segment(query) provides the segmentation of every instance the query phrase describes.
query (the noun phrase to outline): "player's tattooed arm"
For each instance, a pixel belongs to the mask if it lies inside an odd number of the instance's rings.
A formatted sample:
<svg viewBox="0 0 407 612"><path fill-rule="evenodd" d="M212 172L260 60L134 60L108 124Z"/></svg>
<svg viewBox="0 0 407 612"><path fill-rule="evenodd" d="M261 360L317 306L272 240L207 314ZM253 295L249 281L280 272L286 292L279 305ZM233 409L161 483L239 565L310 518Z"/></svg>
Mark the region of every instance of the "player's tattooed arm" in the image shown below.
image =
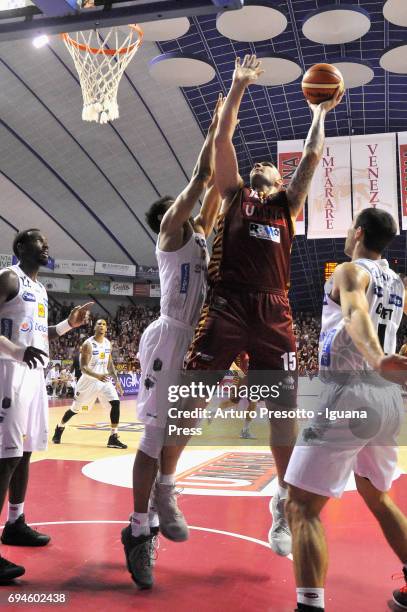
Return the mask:
<svg viewBox="0 0 407 612"><path fill-rule="evenodd" d="M322 157L325 138L325 121L326 113L340 103L344 93L338 89L336 93L332 99L319 104L308 104L313 114L312 123L305 142L302 158L294 175L286 190L286 194L288 200L292 218L295 219L301 211L305 203L314 173Z"/></svg>
<svg viewBox="0 0 407 612"><path fill-rule="evenodd" d="M93 371L89 368L89 363L91 359L92 355L92 347L89 341L85 341L81 348L80 359L80 366L82 373L94 378L103 382L107 382L109 380L109 376L106 374L100 374Z"/></svg>
<svg viewBox="0 0 407 612"><path fill-rule="evenodd" d="M223 98L220 94L216 105L212 121L189 183L166 212L161 222L160 229L160 240L159 247L165 251L171 251L179 249L183 245L185 224L190 220L194 207L198 201L203 189L207 186L213 174L214 158L214 141L219 115L219 110L223 102Z"/></svg>

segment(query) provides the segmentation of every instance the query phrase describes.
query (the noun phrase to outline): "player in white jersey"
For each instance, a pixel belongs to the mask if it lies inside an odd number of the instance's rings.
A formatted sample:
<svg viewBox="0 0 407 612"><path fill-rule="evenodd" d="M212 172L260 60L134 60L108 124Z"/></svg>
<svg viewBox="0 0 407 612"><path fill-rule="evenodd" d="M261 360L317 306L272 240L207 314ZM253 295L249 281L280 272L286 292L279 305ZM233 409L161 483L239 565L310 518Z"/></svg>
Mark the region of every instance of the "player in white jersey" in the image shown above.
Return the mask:
<svg viewBox="0 0 407 612"><path fill-rule="evenodd" d="M324 611L324 589L328 558L325 537L319 515L330 497L341 497L352 471L355 477L357 489L378 521L388 542L403 564L407 564L407 519L388 495L397 464L397 438L404 414L400 385L407 380L407 358L396 354L396 333L406 308L405 289L400 278L380 255L398 232L394 219L383 210L368 207L358 215L346 238L345 252L353 260L338 266L325 288L319 356L322 391L312 420L302 429L293 452L285 478L290 487L286 510L292 534L294 566L297 588L298 611ZM394 593L407 606L407 594L401 590Z"/></svg>
<svg viewBox="0 0 407 612"><path fill-rule="evenodd" d="M46 376L46 385L50 386L52 390L52 397L57 397L58 389L60 385L60 365L55 363L48 372Z"/></svg>
<svg viewBox="0 0 407 612"><path fill-rule="evenodd" d="M60 423L56 427L52 440L55 444L59 444L67 422L78 412L90 411L98 398L101 403L110 405L111 432L106 447L113 448L126 449L127 445L123 444L118 437L118 428L120 417L120 402L118 394L123 395L123 390L112 359L110 341L106 338L107 324L104 319L97 319L94 328L94 335L84 342L81 349L80 363L82 374L77 384L73 403L63 416ZM116 389L112 382L111 378L115 381Z"/></svg>
<svg viewBox="0 0 407 612"><path fill-rule="evenodd" d="M134 512L131 517L130 525L122 531L122 540L125 550L127 565L133 579L140 588L151 588L153 583L152 566L152 557L158 525L164 536L174 541L185 541L188 537L188 526L176 502L175 479L176 466L182 447L165 445L165 430L169 410L168 387L178 381L185 354L190 342L205 298L208 255L205 239L211 234L220 206L220 197L213 180L214 137L223 100L219 95L212 122L189 183L176 199L165 197L152 205L146 216L149 226L158 236L156 251L161 285L161 316L143 332L139 347L141 370L140 390L137 401L138 418L146 425L136 457L133 470ZM205 186L206 193L200 212L196 217L191 217L193 210ZM160 471L157 477L158 464Z"/></svg>
<svg viewBox="0 0 407 612"><path fill-rule="evenodd" d="M48 326L48 302L46 290L37 277L40 266L48 263L48 241L38 229L30 229L16 234L13 245L13 250L20 263L0 271L0 507L0 511L9 492L8 519L1 537L2 544L26 546L43 546L49 542L50 537L33 530L25 522L24 501L27 488L31 452L46 449L48 429L48 401L43 369L48 363L48 339L53 339L87 322L89 304L73 309L68 318L55 326ZM8 581L24 574L25 569L0 557L0 582Z"/></svg>

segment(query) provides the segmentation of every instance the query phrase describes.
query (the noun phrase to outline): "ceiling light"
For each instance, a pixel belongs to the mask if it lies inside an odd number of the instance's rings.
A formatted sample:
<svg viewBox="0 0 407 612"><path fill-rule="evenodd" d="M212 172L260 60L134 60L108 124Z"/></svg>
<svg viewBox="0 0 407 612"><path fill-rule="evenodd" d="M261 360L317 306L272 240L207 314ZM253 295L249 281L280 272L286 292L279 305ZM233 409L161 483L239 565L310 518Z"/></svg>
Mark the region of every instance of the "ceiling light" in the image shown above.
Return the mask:
<svg viewBox="0 0 407 612"><path fill-rule="evenodd" d="M43 47L49 43L49 37L45 34L41 35L40 35L34 38L32 42L34 47L38 48L42 48Z"/></svg>

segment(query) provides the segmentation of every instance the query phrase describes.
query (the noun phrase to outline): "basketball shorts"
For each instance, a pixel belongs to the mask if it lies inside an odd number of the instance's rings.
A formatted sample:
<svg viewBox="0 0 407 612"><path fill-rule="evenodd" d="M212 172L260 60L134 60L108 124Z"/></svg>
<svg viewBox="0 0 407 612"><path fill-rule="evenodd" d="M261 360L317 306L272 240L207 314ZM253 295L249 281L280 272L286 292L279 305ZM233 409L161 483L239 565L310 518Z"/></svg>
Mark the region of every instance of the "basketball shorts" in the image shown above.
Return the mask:
<svg viewBox="0 0 407 612"><path fill-rule="evenodd" d="M26 452L40 451L47 449L48 425L48 401L43 368L30 370L26 364L8 360L0 360L0 458L21 457Z"/></svg>
<svg viewBox="0 0 407 612"><path fill-rule="evenodd" d="M148 326L141 337L139 348L139 357L141 369L140 389L137 400L137 414L140 421L146 424L164 428L166 425L170 403L169 398L169 386L178 384L186 352L192 339L193 331L192 327L162 314L161 317Z"/></svg>
<svg viewBox="0 0 407 612"><path fill-rule="evenodd" d="M386 491L390 488L397 465L397 437L400 431L404 415L404 410L400 387L390 384L376 385L360 382L342 385L333 383L325 384L320 396L314 418L305 425L299 435L286 472L285 481L299 488L327 497L341 497L351 473L368 478L377 490ZM345 411L353 411L352 417L346 418ZM343 418L333 418L343 414Z"/></svg>
<svg viewBox="0 0 407 612"><path fill-rule="evenodd" d="M71 410L76 413L90 411L98 398L105 407L107 407L110 401L120 400L115 387L111 381L103 382L88 376L82 375L77 383L73 402L71 406Z"/></svg>
<svg viewBox="0 0 407 612"><path fill-rule="evenodd" d="M226 371L240 352L245 351L249 354L249 384L278 384L281 390L278 398L272 399L273 403L295 408L296 404L298 379L297 374L296 342L293 330L291 309L286 293L278 291L270 293L232 290L223 286L216 286L209 291L192 343L186 357L185 364L186 370L209 371Z"/></svg>

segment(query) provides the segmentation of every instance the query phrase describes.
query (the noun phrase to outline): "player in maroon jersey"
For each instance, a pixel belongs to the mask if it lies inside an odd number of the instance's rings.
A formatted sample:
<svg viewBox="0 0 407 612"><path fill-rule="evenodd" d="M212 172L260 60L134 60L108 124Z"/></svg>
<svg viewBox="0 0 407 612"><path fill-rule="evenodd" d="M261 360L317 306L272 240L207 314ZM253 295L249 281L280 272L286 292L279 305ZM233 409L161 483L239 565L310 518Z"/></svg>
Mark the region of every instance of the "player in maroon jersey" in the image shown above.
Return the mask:
<svg viewBox="0 0 407 612"><path fill-rule="evenodd" d="M186 360L186 369L198 371L220 371L226 369L240 351L247 351L250 357L250 370L261 383L279 383L281 392L278 398L267 402L269 410L283 407L289 409L296 408L297 375L296 346L288 295L290 272L290 256L295 230L295 219L303 208L314 172L322 156L324 141L324 121L327 112L340 103L343 94L337 92L331 100L317 105L309 104L313 117L300 163L286 190L282 190L282 179L276 167L270 161L256 162L250 174L250 186L245 185L239 173L236 155L232 140L240 104L246 88L257 80L262 71L260 62L255 55L246 55L242 64L237 57L231 87L222 111L215 141L215 177L223 202L209 270L209 293ZM278 490L272 501L273 525L269 534L270 545L275 552L285 556L291 552L291 537L284 513L284 506L287 493L284 476L296 437L296 420L272 418L270 439L279 479Z"/></svg>

